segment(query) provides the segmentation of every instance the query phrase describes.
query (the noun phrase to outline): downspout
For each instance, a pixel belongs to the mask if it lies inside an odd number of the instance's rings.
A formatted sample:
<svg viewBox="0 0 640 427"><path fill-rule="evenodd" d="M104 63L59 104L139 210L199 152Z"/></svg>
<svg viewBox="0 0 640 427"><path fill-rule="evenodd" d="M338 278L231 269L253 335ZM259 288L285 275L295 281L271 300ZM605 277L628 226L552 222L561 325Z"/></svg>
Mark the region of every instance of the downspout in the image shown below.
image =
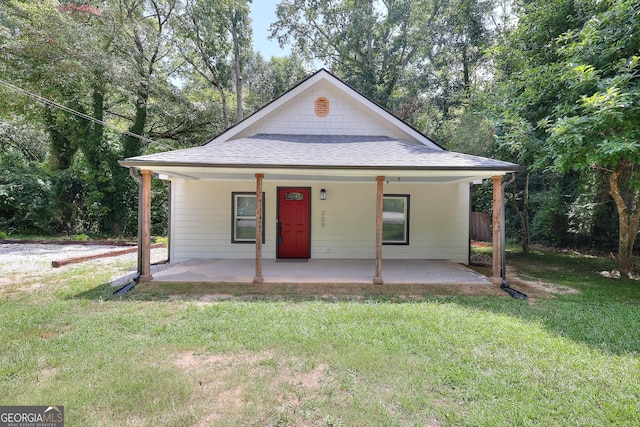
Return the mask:
<svg viewBox="0 0 640 427"><path fill-rule="evenodd" d="M138 251L137 273L131 281L113 292L113 295L123 295L135 287L136 284L138 283L142 273L142 235L141 237L142 229L142 224L140 210L142 207L142 177L136 173L137 169L129 167L130 176L136 180L138 184L139 194L138 217L137 243Z"/></svg>
<svg viewBox="0 0 640 427"><path fill-rule="evenodd" d="M138 184L138 201L139 199L138 208L138 218L137 241L138 251L137 270L137 274L134 278L134 282L137 283L142 273L142 231L142 218L140 214L142 207L142 178L137 172L137 168L129 167L130 176L136 180Z"/></svg>
<svg viewBox="0 0 640 427"><path fill-rule="evenodd" d="M502 183L501 186L503 205L501 211L500 220L502 233L501 234L501 264L500 269L501 279L501 288L511 295L514 298L523 300L527 300L527 295L515 289L511 288L506 279L506 261L505 238L506 233L505 224L505 208L504 204L505 196L505 187L511 184L515 181L516 177L515 173L512 173L511 179Z"/></svg>

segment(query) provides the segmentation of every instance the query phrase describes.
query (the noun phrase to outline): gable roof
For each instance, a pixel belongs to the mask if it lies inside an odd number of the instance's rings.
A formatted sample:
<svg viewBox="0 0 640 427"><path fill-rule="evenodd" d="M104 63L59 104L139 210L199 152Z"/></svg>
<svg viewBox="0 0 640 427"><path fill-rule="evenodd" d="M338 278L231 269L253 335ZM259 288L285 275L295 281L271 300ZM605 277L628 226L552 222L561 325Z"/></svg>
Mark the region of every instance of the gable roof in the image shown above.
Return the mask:
<svg viewBox="0 0 640 427"><path fill-rule="evenodd" d="M322 83L326 83L342 92L349 99L365 108L368 112L375 116L377 120L385 124L388 129L392 128L397 132L404 134L402 138L412 142L418 142L434 149L443 149L440 145L397 117L344 82L326 69L322 68L304 80L242 121L213 138L210 142L225 141L241 136L251 136L242 134L253 125L272 114L278 109L311 88Z"/></svg>

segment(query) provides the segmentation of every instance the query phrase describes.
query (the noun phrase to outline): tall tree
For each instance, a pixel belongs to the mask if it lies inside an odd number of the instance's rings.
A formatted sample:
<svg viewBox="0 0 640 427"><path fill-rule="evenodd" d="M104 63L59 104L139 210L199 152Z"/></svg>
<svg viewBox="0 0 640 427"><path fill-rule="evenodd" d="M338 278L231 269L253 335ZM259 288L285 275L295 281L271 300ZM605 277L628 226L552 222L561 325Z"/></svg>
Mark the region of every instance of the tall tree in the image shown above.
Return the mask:
<svg viewBox="0 0 640 427"><path fill-rule="evenodd" d="M169 33L171 20L175 11L177 0L117 0L117 5L113 10L114 16L109 22L116 42L115 47L124 60L130 63L133 69L133 97L135 106L133 119L129 129L132 134L143 135L147 121L149 100L152 93L155 75L163 65L172 48ZM140 154L143 146L140 139L126 134L123 138L123 156L128 157Z"/></svg>
<svg viewBox="0 0 640 427"><path fill-rule="evenodd" d="M640 4L633 0L602 1L603 10L592 18L580 29L568 32L559 39L561 46L559 51L563 61L557 78L567 89L564 96L556 106L546 123L550 136L547 140L547 147L555 168L561 171L599 169L607 175L611 194L617 208L619 233L617 263L618 270L624 273L633 273L636 268L633 257L634 243L639 230L640 214L640 101Z"/></svg>
<svg viewBox="0 0 640 427"><path fill-rule="evenodd" d="M250 0L227 0L223 1L205 0L185 0L184 7L176 26L178 38L177 44L182 56L188 65L190 71L198 74L217 90L222 106L222 113L225 129L231 124L227 95L235 74L236 88L236 99L241 101L242 95L237 83L242 80L242 64L251 44L251 28L249 24L249 6Z"/></svg>
<svg viewBox="0 0 640 427"><path fill-rule="evenodd" d="M548 176L544 144L548 135L538 123L552 112L558 98L562 97L565 87L556 77L559 59L557 48L557 38L567 31L581 28L593 13L593 9L586 1L564 0L516 0L513 9L517 19L501 18L497 22L518 24L499 25L498 40L491 53L495 67L492 71L493 80L482 96L482 110L494 124L496 143L492 154L506 160L514 161L526 168L525 176L518 180L520 190L510 198L520 220L523 252L527 252L529 242L543 217L545 224L564 222L561 211L555 208L565 200L554 200L560 193L539 184L558 181L558 176ZM529 191L528 184L532 182L537 184ZM576 186L580 180L574 180ZM547 200L541 204L538 200Z"/></svg>

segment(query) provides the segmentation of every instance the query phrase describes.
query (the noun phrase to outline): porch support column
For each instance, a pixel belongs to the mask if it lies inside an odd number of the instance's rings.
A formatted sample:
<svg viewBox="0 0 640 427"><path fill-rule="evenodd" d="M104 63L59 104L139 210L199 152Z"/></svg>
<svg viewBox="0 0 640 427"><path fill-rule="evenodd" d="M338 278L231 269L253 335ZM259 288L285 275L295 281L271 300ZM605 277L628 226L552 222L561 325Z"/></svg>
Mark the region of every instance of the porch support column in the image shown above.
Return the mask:
<svg viewBox="0 0 640 427"><path fill-rule="evenodd" d="M141 282L152 281L152 276L150 270L150 251L151 229L151 184L152 172L148 170L142 170L141 173L142 176L140 198L140 220L141 232L139 233L140 239L138 243L139 247L139 253L141 261L140 266L141 268L139 280Z"/></svg>
<svg viewBox="0 0 640 427"><path fill-rule="evenodd" d="M264 279L262 273L262 221L263 216L262 195L262 181L264 177L264 174L258 173L255 174L256 180L256 224L255 247L256 251L255 258L255 276L253 280L253 284L260 284L264 282Z"/></svg>
<svg viewBox="0 0 640 427"><path fill-rule="evenodd" d="M384 176L376 176L377 186L376 211L376 249L375 272L373 280L373 284L383 284L384 282L382 276L382 251L383 229L383 194L384 190L383 185L385 178Z"/></svg>
<svg viewBox="0 0 640 427"><path fill-rule="evenodd" d="M502 176L492 176L493 186L493 197L492 240L493 251L492 258L492 283L499 285L502 283L501 270L503 252L502 244L503 240L502 236L504 232L503 225L501 220L504 207L503 193L501 184L502 180Z"/></svg>

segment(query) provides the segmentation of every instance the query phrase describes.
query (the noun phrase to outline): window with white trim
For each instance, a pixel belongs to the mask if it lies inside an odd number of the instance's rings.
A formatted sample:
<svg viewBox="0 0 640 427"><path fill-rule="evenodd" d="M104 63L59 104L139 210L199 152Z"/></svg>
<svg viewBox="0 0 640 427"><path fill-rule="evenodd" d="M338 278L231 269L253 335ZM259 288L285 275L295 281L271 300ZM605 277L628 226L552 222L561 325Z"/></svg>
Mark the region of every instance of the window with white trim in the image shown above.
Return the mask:
<svg viewBox="0 0 640 427"><path fill-rule="evenodd" d="M389 194L383 196L383 244L388 245L409 245L409 221L410 195Z"/></svg>
<svg viewBox="0 0 640 427"><path fill-rule="evenodd" d="M249 192L232 192L232 230L231 243L255 243L256 223L256 194ZM264 213L262 219L262 243L265 241ZM263 213L264 207L265 196L263 192L262 197Z"/></svg>

